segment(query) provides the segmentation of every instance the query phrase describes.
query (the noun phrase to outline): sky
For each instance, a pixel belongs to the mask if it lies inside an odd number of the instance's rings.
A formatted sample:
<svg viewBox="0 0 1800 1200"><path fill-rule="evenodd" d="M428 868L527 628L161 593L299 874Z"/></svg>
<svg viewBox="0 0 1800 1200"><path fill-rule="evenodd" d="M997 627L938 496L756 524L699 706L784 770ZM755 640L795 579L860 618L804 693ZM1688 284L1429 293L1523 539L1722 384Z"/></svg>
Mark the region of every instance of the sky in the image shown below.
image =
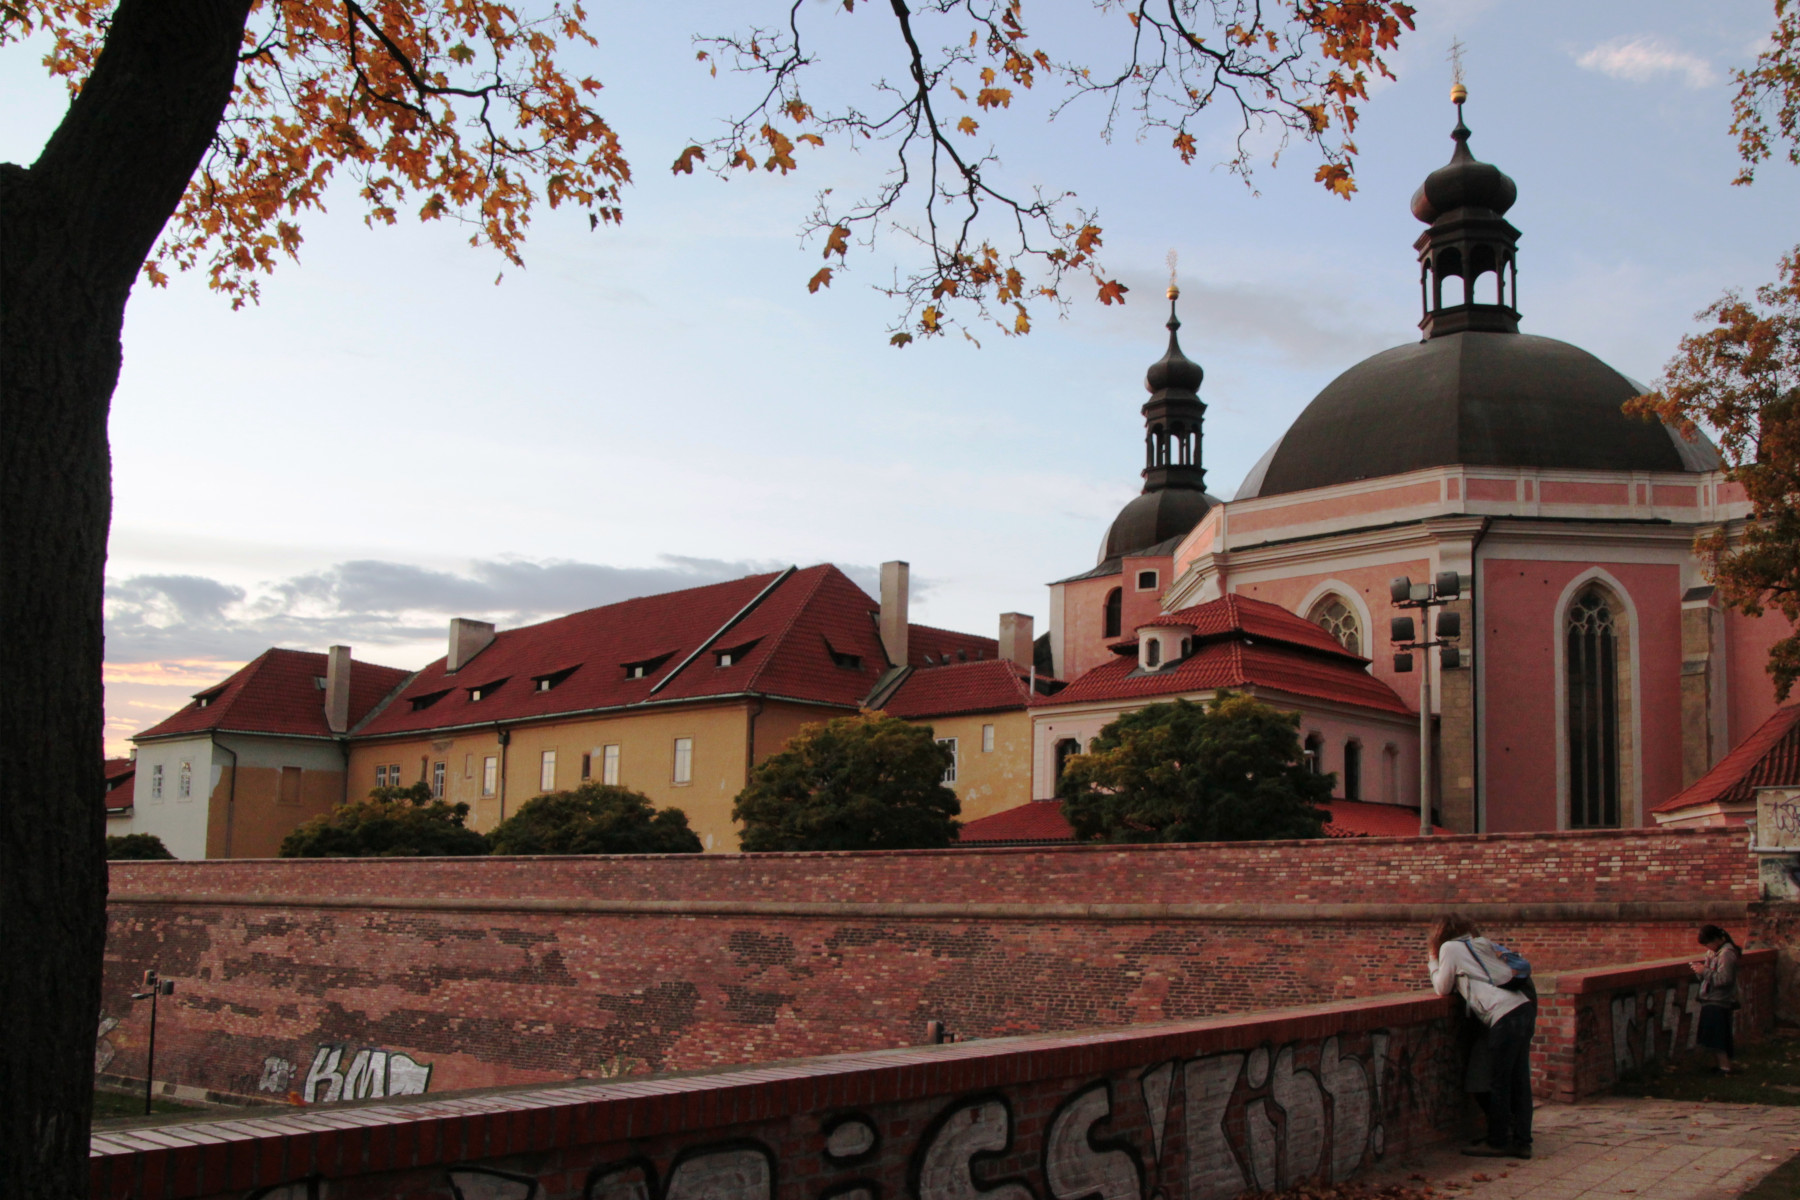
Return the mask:
<svg viewBox="0 0 1800 1200"><path fill-rule="evenodd" d="M793 176L675 176L666 164L746 101L749 83L695 61L692 34L730 31L761 11L756 3L590 4L600 46L569 61L606 84L597 101L635 167L622 226L592 232L577 212L539 213L518 271L444 224L368 229L348 192L304 220L302 257L264 282L261 304L235 313L195 275L133 292L111 421L115 502L107 580L108 752L269 646L353 645L359 659L414 669L443 654L447 618L469 615L513 626L599 604L785 566L834 561L871 591L880 561L912 563L914 621L990 634L1003 610L1048 617L1047 582L1088 568L1111 517L1140 488L1142 372L1163 351L1167 252L1179 254L1183 349L1205 368L1208 489L1224 497L1319 389L1362 357L1418 337L1412 190L1450 154L1449 44L1463 43L1472 150L1517 181L1522 329L1580 344L1632 378L1652 383L1699 311L1728 288L1754 289L1800 237L1800 170L1765 166L1753 188L1734 187L1730 70L1750 64L1773 22L1769 0L1418 0L1419 18L1362 113L1357 195L1346 203L1311 182L1317 154L1292 145L1248 187L1224 169L1230 119L1203 124L1200 157L1184 167L1163 136L1101 138L1102 113L1078 103L1047 120L1059 90L1041 86L992 119L1008 185L1070 189L1099 213L1108 270L1132 288L1123 307L1078 300L1063 320L1041 311L1031 335L886 345L894 304L873 288L894 270L895 239L854 255L829 290L806 292L821 249L797 236L819 188L864 188L885 167L878 151L811 151ZM813 96L869 102L871 82L904 71L881 7L817 3L804 13L821 36ZM32 43L0 48L0 161L31 161L66 106ZM1108 59L1122 19L1038 0L1023 15L1051 56Z"/></svg>

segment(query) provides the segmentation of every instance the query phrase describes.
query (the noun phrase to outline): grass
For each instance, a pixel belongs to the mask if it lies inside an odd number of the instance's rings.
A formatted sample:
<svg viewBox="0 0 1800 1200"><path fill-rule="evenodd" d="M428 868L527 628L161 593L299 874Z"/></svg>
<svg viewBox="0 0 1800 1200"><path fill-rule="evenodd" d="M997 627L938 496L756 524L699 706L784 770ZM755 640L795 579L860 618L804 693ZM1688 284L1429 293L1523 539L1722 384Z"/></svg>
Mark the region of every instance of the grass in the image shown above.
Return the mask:
<svg viewBox="0 0 1800 1200"><path fill-rule="evenodd" d="M1740 1046L1732 1076L1716 1074L1712 1054L1697 1050L1669 1063L1663 1063L1621 1079L1614 1089L1614 1095L1686 1101L1800 1106L1800 1032L1783 1030L1760 1042Z"/></svg>
<svg viewBox="0 0 1800 1200"><path fill-rule="evenodd" d="M140 1117L144 1116L144 1099L142 1093L125 1093L95 1090L93 1119L97 1121L121 1118ZM152 1102L152 1112L156 1114L204 1111L197 1106L156 1097Z"/></svg>

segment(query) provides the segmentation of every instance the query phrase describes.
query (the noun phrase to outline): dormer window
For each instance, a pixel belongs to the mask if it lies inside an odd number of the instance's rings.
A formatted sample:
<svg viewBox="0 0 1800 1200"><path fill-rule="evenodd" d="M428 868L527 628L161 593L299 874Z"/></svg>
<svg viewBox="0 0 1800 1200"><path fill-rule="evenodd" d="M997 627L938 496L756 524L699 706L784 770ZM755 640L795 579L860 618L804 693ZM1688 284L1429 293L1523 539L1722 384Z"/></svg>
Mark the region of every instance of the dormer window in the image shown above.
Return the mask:
<svg viewBox="0 0 1800 1200"><path fill-rule="evenodd" d="M417 696L411 699L411 710L416 712L429 708L449 693L449 688L438 691Z"/></svg>
<svg viewBox="0 0 1800 1200"><path fill-rule="evenodd" d="M467 689L470 702L478 702L490 696L505 683L506 679L502 678L471 687Z"/></svg>
<svg viewBox="0 0 1800 1200"><path fill-rule="evenodd" d="M1143 664L1146 669L1157 669L1161 664L1161 642L1159 638L1150 637L1145 639Z"/></svg>
<svg viewBox="0 0 1800 1200"><path fill-rule="evenodd" d="M220 687L210 691L198 694L194 697L196 708L205 709L222 696L224 688Z"/></svg>
<svg viewBox="0 0 1800 1200"><path fill-rule="evenodd" d="M827 639L825 645L828 653L834 665L841 668L853 670L860 670L862 666L862 659L860 655L838 651Z"/></svg>
<svg viewBox="0 0 1800 1200"><path fill-rule="evenodd" d="M732 666L743 662L746 657L755 647L760 639L756 639L745 643L729 647L716 648L713 652L716 666L722 668Z"/></svg>
<svg viewBox="0 0 1800 1200"><path fill-rule="evenodd" d="M549 692L558 686L578 669L579 664L532 677L532 691L540 693Z"/></svg>
<svg viewBox="0 0 1800 1200"><path fill-rule="evenodd" d="M622 664L627 679L640 679L648 677L672 657L672 651L652 658Z"/></svg>

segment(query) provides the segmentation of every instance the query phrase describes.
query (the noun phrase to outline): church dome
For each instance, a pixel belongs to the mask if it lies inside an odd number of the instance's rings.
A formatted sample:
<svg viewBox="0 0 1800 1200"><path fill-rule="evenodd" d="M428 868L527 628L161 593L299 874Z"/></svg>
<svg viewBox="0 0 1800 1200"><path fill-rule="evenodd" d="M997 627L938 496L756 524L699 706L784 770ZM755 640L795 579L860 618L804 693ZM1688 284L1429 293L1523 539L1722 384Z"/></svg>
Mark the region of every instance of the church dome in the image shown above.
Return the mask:
<svg viewBox="0 0 1800 1200"><path fill-rule="evenodd" d="M1449 465L1618 471L1705 471L1719 467L1718 452L1702 435L1691 443L1663 424L1625 415L1621 406L1644 390L1588 352L1560 340L1518 333L1516 253L1520 233L1503 218L1518 196L1515 183L1496 167L1473 158L1461 108L1467 94L1459 85L1452 97L1458 106L1452 160L1430 174L1412 199L1412 213L1429 227L1414 244L1421 265L1423 341L1381 352L1348 369L1322 391L1248 475L1236 498L1277 495Z"/></svg>
<svg viewBox="0 0 1800 1200"><path fill-rule="evenodd" d="M1203 491L1181 488L1166 488L1142 493L1125 505L1109 527L1098 556L1100 562L1130 554L1140 553L1163 542L1182 537L1192 530L1219 501Z"/></svg>
<svg viewBox="0 0 1800 1200"><path fill-rule="evenodd" d="M1621 405L1643 390L1593 355L1566 342L1528 334L1465 331L1383 351L1351 367L1319 393L1247 478L1236 498L1276 495L1446 465L1665 472L1713 470L1718 464L1717 451L1703 437L1691 444L1663 424L1624 415Z"/></svg>

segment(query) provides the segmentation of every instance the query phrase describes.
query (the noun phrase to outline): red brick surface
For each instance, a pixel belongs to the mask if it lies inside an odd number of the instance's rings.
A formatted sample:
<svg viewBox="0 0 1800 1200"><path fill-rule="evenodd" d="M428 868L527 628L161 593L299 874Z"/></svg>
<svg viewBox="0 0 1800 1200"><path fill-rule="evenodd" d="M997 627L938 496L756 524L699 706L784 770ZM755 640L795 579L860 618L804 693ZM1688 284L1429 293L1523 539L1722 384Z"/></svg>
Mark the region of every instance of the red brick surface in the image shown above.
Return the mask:
<svg viewBox="0 0 1800 1200"><path fill-rule="evenodd" d="M300 1090L322 1047L342 1048L340 1071L362 1051L402 1053L430 1071L429 1091L706 1067L919 1044L931 1020L960 1035L979 1037L1188 1018L1418 989L1425 982L1424 927L1443 908L1466 907L1546 971L1687 954L1699 920L1741 925L1756 888L1741 830L1679 830L1598 834L1114 848L1027 848L918 853L562 859L380 860L114 864L104 1019L118 1021L101 1038L107 1075L141 1079L147 1016L128 994L147 966L179 981L158 1025L158 1079L225 1094L269 1097Z"/></svg>

